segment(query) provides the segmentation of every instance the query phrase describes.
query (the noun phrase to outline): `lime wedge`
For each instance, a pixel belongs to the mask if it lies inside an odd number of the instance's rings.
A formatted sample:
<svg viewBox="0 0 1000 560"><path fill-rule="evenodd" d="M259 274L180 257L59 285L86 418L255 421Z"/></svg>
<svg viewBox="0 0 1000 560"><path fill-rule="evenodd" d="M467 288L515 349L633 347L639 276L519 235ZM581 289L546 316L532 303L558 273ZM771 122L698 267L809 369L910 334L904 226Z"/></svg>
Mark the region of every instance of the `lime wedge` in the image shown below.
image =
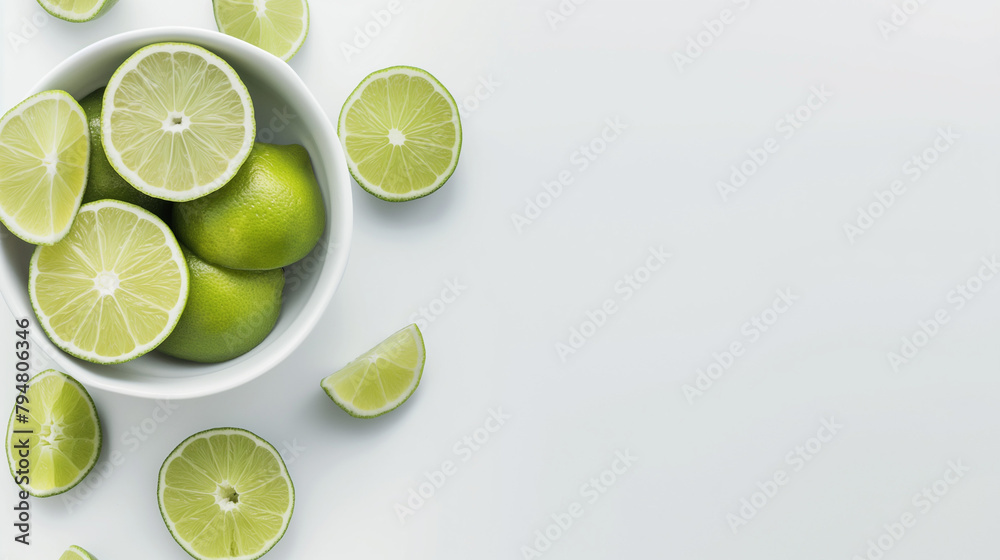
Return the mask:
<svg viewBox="0 0 1000 560"><path fill-rule="evenodd" d="M135 205L113 200L102 200L83 205L68 235L56 245L36 248L30 264L29 293L34 309L45 332L56 345L73 356L96 363L118 363L130 360L149 352L168 336L176 324L186 303L189 282L187 266L178 243L166 225L153 214Z"/></svg>
<svg viewBox="0 0 1000 560"><path fill-rule="evenodd" d="M281 539L291 519L294 503L294 488L287 470L278 452L266 441L250 432L234 428L216 428L193 435L176 447L165 460L159 472L158 499L161 514L168 529L180 546L195 559L229 559L250 560L258 558L268 551Z"/></svg>
<svg viewBox="0 0 1000 560"><path fill-rule="evenodd" d="M82 385L70 376L51 369L42 372L30 379L23 403L13 409L8 426L6 448L11 472L19 486L33 496L46 497L63 493L77 485L92 469L100 456L102 438L100 424L96 409L90 396Z"/></svg>
<svg viewBox="0 0 1000 560"><path fill-rule="evenodd" d="M236 173L248 155L255 135L255 123L252 103L248 91L236 73L223 59L199 46L181 43L159 43L142 48L125 61L112 76L104 95L102 125L104 147L109 160L117 172L137 189L151 196L172 201L184 201L194 199L219 189Z"/></svg>
<svg viewBox="0 0 1000 560"><path fill-rule="evenodd" d="M350 172L360 186L377 197L391 201L405 201L426 196L441 187L451 176L458 164L462 141L462 132L458 108L452 96L431 74L418 68L398 66L374 72L364 79L346 101L339 118L338 133L344 145Z"/></svg>
<svg viewBox="0 0 1000 560"><path fill-rule="evenodd" d="M366 418L378 416L397 408L411 396L419 384L422 374L425 358L424 342L420 331L416 325L410 325L392 335L381 343L322 381L321 386L334 402L352 416Z"/></svg>
<svg viewBox="0 0 1000 560"><path fill-rule="evenodd" d="M54 16L64 20L77 23L90 21L104 14L112 7L116 4L118 0L38 0L38 3L49 13Z"/></svg>
<svg viewBox="0 0 1000 560"><path fill-rule="evenodd" d="M72 545L60 556L59 560L96 560L90 553L78 546Z"/></svg>
<svg viewBox="0 0 1000 560"><path fill-rule="evenodd" d="M34 95L7 112L0 122L0 219L11 232L28 242L43 245L51 245L67 234L81 202L88 175L89 155L89 134L85 115L79 104L65 91L51 90Z"/></svg>
<svg viewBox="0 0 1000 560"><path fill-rule="evenodd" d="M307 37L309 25L309 12L307 0L213 0L215 17L219 31L245 41L271 53L285 61L290 60L297 52Z"/></svg>

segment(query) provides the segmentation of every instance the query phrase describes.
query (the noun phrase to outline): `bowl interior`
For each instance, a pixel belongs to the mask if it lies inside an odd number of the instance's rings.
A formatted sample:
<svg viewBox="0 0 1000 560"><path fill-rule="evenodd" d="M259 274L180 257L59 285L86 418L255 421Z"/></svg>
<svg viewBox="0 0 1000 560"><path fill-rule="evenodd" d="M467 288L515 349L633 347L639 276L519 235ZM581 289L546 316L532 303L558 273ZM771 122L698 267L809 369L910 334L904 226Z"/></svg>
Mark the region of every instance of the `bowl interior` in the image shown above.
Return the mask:
<svg viewBox="0 0 1000 560"><path fill-rule="evenodd" d="M0 242L3 252L0 280L3 296L15 318L29 318L36 347L41 347L64 371L89 385L120 393L153 398L186 398L206 395L232 388L266 372L290 354L311 330L326 307L346 267L352 221L349 177L340 144L326 114L291 68L273 56L246 43L212 31L183 28L160 28L120 34L89 46L52 70L34 90L63 89L79 99L107 83L115 69L129 56L144 45L167 41L186 42L200 45L223 57L237 72L249 90L254 104L258 141L278 144L299 143L308 150L327 208L326 228L318 244L306 258L285 269L286 282L281 313L275 328L261 344L247 354L220 364L201 364L179 360L153 352L125 364L103 366L76 359L59 350L47 339L31 308L27 288L29 261L34 248L4 230Z"/></svg>

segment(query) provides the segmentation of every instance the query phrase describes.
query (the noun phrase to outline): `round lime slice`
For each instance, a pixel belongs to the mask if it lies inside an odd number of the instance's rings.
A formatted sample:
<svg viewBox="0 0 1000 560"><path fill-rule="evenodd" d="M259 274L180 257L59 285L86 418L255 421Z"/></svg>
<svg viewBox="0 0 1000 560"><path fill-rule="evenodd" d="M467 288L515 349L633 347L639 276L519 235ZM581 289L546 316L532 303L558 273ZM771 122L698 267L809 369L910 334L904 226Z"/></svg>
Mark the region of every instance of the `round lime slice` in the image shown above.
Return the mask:
<svg viewBox="0 0 1000 560"><path fill-rule="evenodd" d="M38 3L49 13L54 16L64 20L77 23L90 21L104 14L119 1L117 0L38 0Z"/></svg>
<svg viewBox="0 0 1000 560"><path fill-rule="evenodd" d="M298 51L307 37L309 26L309 12L307 0L213 0L214 13L219 31L240 39L263 49L286 61L290 60Z"/></svg>
<svg viewBox="0 0 1000 560"><path fill-rule="evenodd" d="M79 546L73 545L68 548L60 557L59 560L96 560L93 555L92 555Z"/></svg>
<svg viewBox="0 0 1000 560"><path fill-rule="evenodd" d="M234 428L216 428L193 435L176 447L165 460L159 472L158 499L161 514L171 535L187 553L199 560L219 559L250 560L258 558L268 551L281 539L290 521L294 505L294 488L287 470L278 452L266 441L250 432Z"/></svg>
<svg viewBox="0 0 1000 560"><path fill-rule="evenodd" d="M18 399L9 421L6 440L8 462L16 483L24 490L35 497L46 497L63 493L77 485L92 470L100 455L102 438L100 424L94 403L85 388L70 376L51 369L40 373L30 379L23 399Z"/></svg>
<svg viewBox="0 0 1000 560"><path fill-rule="evenodd" d="M36 314L45 332L56 345L73 356L96 363L118 363L130 360L149 352L168 336L178 321L187 299L189 282L188 269L179 245L168 227L149 211L128 203L107 199L83 205L68 235L57 244L37 248L31 260L29 278L29 295Z"/></svg>
<svg viewBox="0 0 1000 560"><path fill-rule="evenodd" d="M89 133L85 114L79 104L65 91L51 90L34 95L7 112L0 120L0 219L11 232L28 242L41 245L51 245L67 234L81 202L88 177L89 155Z"/></svg>
<svg viewBox="0 0 1000 560"><path fill-rule="evenodd" d="M344 145L350 172L360 186L377 197L391 201L406 201L425 196L437 190L449 179L457 167L462 143L462 132L458 108L451 94L429 73L418 68L397 66L375 72L366 77L345 102L339 118L338 133Z"/></svg>
<svg viewBox="0 0 1000 560"><path fill-rule="evenodd" d="M253 105L247 89L231 66L218 56L199 46L182 43L159 43L142 48L125 61L115 72L105 90L102 119L103 143L108 159L117 172L137 189L150 196L176 202L195 199L221 188L238 170L250 152L255 134Z"/></svg>
<svg viewBox="0 0 1000 560"><path fill-rule="evenodd" d="M417 325L408 325L338 371L325 378L320 385L336 404L353 416L367 418L378 416L397 408L413 394L420 382L425 360L425 348L421 333Z"/></svg>

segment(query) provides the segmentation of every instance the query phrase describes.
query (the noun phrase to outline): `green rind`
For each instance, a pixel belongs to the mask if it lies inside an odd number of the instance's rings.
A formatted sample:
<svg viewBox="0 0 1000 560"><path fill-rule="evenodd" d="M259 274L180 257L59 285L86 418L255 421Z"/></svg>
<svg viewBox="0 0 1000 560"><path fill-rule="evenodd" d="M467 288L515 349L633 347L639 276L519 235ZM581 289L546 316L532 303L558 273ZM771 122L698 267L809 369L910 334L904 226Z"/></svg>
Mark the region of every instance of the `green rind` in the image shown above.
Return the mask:
<svg viewBox="0 0 1000 560"><path fill-rule="evenodd" d="M127 358L101 361L77 353L70 349L64 347L56 341L46 321L42 319L36 299L34 284L36 280L37 260L42 247L39 247L33 252L29 267L29 297L33 310L49 340L62 351L74 357L88 362L109 365L125 363L138 358L152 351L173 332L183 313L183 305L181 308L176 319L160 336L160 340L148 350ZM105 199L86 204L84 207L94 205L120 205L134 208L161 222L169 234L168 241L172 241L185 266L181 267L181 273L184 279L182 299L186 302L189 293L190 285L189 272L180 245L169 226L153 213L141 207L127 202L109 199Z"/></svg>
<svg viewBox="0 0 1000 560"><path fill-rule="evenodd" d="M85 560L97 560L94 556L87 551L80 547L76 545L71 545L63 554L64 557L68 552L72 552ZM62 557L59 558L62 560Z"/></svg>
<svg viewBox="0 0 1000 560"><path fill-rule="evenodd" d="M292 52L285 57L275 57L279 58L287 63L299 52L307 39L311 23L311 15L308 0L302 0L305 7L305 31L301 40ZM212 0L213 4L213 14L218 30L222 33L227 33L222 29L223 27L219 19L218 11L216 5L218 0ZM249 44L253 44L247 41L243 40ZM243 38L235 37L241 40Z"/></svg>
<svg viewBox="0 0 1000 560"><path fill-rule="evenodd" d="M340 402L334 391L326 386L326 382L336 374L336 372L324 378L321 382L321 387L331 400L352 417L366 419L375 418L393 411L401 406L413 395L420 384L424 367L426 362L426 349L422 333L416 324L410 324L401 331L412 327L416 332L417 336L416 338L419 342L423 359L419 365L417 373L417 379L411 391L402 398L396 405L391 408L376 414L370 415L360 414L350 407L345 403Z"/></svg>
<svg viewBox="0 0 1000 560"><path fill-rule="evenodd" d="M451 177L457 168L460 157L463 140L463 135L460 112L452 94L443 84L427 71L417 67L402 65L397 65L373 72L364 78L348 97L343 106L339 115L337 132L343 144L341 129L345 120L345 113L349 101L354 98L356 93L372 79L381 74L388 73L398 69L412 70L422 74L427 78L441 87L455 111L458 125L457 132L458 142L455 161L445 176L437 184L411 195L394 197L388 196L380 189L376 189L352 169L349 163L348 171L358 184L367 192L380 199L391 202L405 202L425 197L439 190ZM349 161L346 145L343 145L344 152Z"/></svg>
<svg viewBox="0 0 1000 560"><path fill-rule="evenodd" d="M165 198L147 191L142 187L133 183L119 167L109 154L108 161L118 174L136 189L151 197L172 202L185 202L205 196L222 188L233 178L248 158L256 137L256 116L254 106L249 91L239 75L225 59L211 51L196 44L180 42L162 42L150 44L139 49L128 58L117 68L108 82L104 97L102 109L102 145L108 155L109 130L108 104L110 85L115 81L126 65L145 51L161 46L172 45L181 45L204 51L217 58L220 63L231 71L236 78L236 82L242 89L248 101L250 130L250 143L239 163L228 176L221 176L220 184L211 190L193 196L185 197Z"/></svg>
<svg viewBox="0 0 1000 560"><path fill-rule="evenodd" d="M221 560L217 558L208 558L199 556L185 546L170 527L163 504L162 496L163 482L166 467L171 458L189 441L200 436L210 435L218 432L222 433L230 431L242 432L270 447L276 455L291 488L291 512L280 533L272 546L247 560L257 560L266 554L278 544L286 533L294 514L295 498L295 489L293 481L281 455L273 445L263 438L246 429L231 427L219 427L198 432L188 437L174 448L164 461L158 473L157 492L157 503L163 520L172 537L182 549L192 557L198 560Z"/></svg>
<svg viewBox="0 0 1000 560"><path fill-rule="evenodd" d="M89 176L89 162L90 136L86 113L75 98L67 92L60 90L47 90L33 95L25 99L6 112L0 119L0 129L1 131L9 115L25 104L40 96L55 93L63 94L68 99L72 101L80 110L84 117L84 127L87 138L88 150L88 156L85 160L84 167L85 177ZM51 242L40 242L36 240L29 239L20 233L11 228L7 221L0 215L0 221L12 234L26 242L40 246L51 246L58 242L62 237ZM86 187L86 183L77 198L76 205L78 213L82 200ZM67 234L72 226L71 220L70 225L63 234L63 238Z"/></svg>
<svg viewBox="0 0 1000 560"><path fill-rule="evenodd" d="M87 469L81 473L78 479L68 486L55 489L49 492L35 493L18 483L18 487L27 492L32 496L41 498L54 496L67 492L76 486L86 478L99 461L103 445L103 434L99 416L92 398L82 384L69 375L54 369L47 369L30 378L28 382L30 391L30 386L37 378L50 373L61 376L79 389L89 404L97 427L97 441L96 448L97 452ZM12 457L10 453L11 440L17 408L12 411L8 424L5 441L5 454L7 455L8 465L12 477L16 480L15 470Z"/></svg>
<svg viewBox="0 0 1000 560"><path fill-rule="evenodd" d="M42 0L38 0L39 5L48 13L54 17L73 23L83 23L91 21L100 17L107 13L119 0L104 0L101 9L97 11L94 15L89 18L73 18L62 15L55 12Z"/></svg>

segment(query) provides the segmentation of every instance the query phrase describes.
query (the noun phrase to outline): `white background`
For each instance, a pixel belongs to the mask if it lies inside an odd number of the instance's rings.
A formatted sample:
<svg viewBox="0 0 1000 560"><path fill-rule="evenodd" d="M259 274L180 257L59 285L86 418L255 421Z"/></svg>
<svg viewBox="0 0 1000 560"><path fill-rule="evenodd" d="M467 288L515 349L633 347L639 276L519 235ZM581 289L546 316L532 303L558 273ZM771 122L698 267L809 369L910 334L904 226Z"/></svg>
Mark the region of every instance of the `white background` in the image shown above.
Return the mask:
<svg viewBox="0 0 1000 560"><path fill-rule="evenodd" d="M431 70L462 103L483 79L499 83L463 120L465 139L459 170L441 192L400 206L381 202L354 186L356 224L351 263L327 313L299 351L268 375L223 395L181 402L162 424L152 420L157 403L93 390L107 439L97 473L64 497L32 500L32 546L12 545L13 482L3 484L0 513L5 558L55 559L68 544L80 544L103 560L185 558L160 520L155 495L157 468L176 443L198 430L229 425L250 429L283 449L298 493L291 529L267 559L334 558L520 558L557 514L579 501L584 513L541 554L546 558L851 559L909 511L917 523L891 538L884 559L995 558L1000 520L1000 344L1000 278L988 282L960 311L948 293L977 274L981 259L1000 253L997 233L1000 72L1000 9L993 0L929 0L888 38L878 28L894 9L888 0L687 0L683 1L589 0L553 29L545 14L558 0L400 0L401 10L361 53L347 59L341 49L386 1L312 2L311 34L292 64L334 120L350 90L370 71L402 63ZM54 64L97 39L128 30L168 24L215 28L209 0L123 0L105 18L73 25L45 16L33 0L3 0L2 107L15 105ZM428 357L422 385L400 410L368 422L347 417L319 389L319 380L403 325L455 278L468 288L425 329ZM743 187L723 201L716 184L772 136L781 147ZM894 371L887 357L941 308L951 319L909 363ZM689 402L683 388L735 340L747 350L700 398ZM898 178L907 189L853 244L843 228ZM520 233L510 219L565 169L575 181ZM394 508L448 459L459 470L403 523ZM725 8L736 18L691 64L680 69L673 56ZM561 361L556 349L607 298L619 308L576 353ZM627 302L614 286L661 246L673 256ZM903 167L949 126L960 137L916 183ZM574 152L599 135L610 117L629 127L585 171L571 161ZM741 329L787 288L799 299L757 341ZM499 409L511 417L467 462L452 447ZM777 130L778 121L807 101L814 85L834 93L790 139ZM638 459L595 503L580 490L626 450ZM788 481L743 525L730 528L742 505L780 468ZM831 418L844 427L802 467L789 457ZM969 468L929 510L913 497L943 477L951 460ZM9 319L0 319L0 346L14 340ZM0 382L9 403L13 373ZM129 432L156 429L141 443Z"/></svg>

